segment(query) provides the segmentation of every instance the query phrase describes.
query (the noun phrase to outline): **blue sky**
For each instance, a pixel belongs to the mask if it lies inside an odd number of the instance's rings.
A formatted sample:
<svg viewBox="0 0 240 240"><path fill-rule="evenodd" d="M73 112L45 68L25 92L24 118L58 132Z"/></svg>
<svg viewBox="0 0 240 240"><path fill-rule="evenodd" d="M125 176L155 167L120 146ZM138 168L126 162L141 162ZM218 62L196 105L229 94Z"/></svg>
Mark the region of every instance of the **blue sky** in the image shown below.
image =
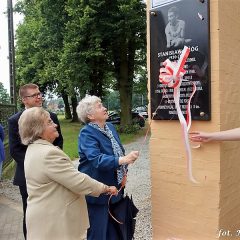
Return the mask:
<svg viewBox="0 0 240 240"><path fill-rule="evenodd" d="M1 0L0 3L0 27L1 31L0 44L0 62L1 76L0 80L4 85L4 86L8 91L9 93L9 71L8 52L8 28L7 15L3 13L7 11L7 0ZM22 16L18 14L14 14L14 26L15 30L17 26L22 19ZM18 0L12 0L13 4L14 5L17 1Z"/></svg>

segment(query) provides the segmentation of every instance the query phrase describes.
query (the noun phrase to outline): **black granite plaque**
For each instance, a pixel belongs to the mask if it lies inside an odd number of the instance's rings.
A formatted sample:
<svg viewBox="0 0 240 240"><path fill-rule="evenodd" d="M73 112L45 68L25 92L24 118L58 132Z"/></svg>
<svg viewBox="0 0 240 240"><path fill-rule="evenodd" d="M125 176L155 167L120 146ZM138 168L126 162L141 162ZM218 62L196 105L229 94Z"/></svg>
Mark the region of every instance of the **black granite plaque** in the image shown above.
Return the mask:
<svg viewBox="0 0 240 240"><path fill-rule="evenodd" d="M209 4L207 0L162 0L158 0L155 9L154 7L149 11L150 17L150 78L151 100L151 114L155 113L153 119L163 120L178 119L173 98L173 89L166 86L159 82L159 70L165 60L177 61L184 46L189 47L190 53L184 67L187 73L183 76L184 80L181 85L180 103L183 113L186 114L186 108L188 100L192 92L192 83L195 83L197 90L192 99L191 104L191 114L193 120L210 120L210 64L209 37Z"/></svg>

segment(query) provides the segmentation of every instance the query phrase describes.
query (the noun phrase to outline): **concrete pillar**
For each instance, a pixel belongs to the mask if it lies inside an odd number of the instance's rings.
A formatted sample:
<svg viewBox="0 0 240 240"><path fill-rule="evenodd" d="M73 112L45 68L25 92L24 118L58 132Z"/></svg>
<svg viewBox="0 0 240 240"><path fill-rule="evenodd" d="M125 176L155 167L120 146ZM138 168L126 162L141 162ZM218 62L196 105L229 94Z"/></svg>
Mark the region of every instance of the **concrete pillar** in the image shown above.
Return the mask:
<svg viewBox="0 0 240 240"><path fill-rule="evenodd" d="M181 127L179 121L171 121L157 120L152 122L151 127L150 150L152 193L152 216L153 236L154 240L178 239L185 240L240 239L240 142L208 143L201 144L200 148L192 149L193 165L193 174L200 184L194 184L188 181L186 156L182 139ZM240 126L240 19L240 0L210 0L210 33L211 69L211 121L193 121L191 130L212 131L224 130ZM150 65L149 58L149 24L148 27L148 70Z"/></svg>

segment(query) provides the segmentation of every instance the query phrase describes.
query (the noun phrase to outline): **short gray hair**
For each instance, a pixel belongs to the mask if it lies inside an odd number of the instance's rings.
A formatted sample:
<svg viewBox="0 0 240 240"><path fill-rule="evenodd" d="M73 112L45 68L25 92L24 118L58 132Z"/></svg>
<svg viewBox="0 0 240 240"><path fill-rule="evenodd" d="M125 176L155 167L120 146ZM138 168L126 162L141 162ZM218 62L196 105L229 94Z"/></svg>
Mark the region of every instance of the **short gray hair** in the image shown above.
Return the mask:
<svg viewBox="0 0 240 240"><path fill-rule="evenodd" d="M101 102L101 99L98 97L93 95L93 96L88 95L82 99L78 104L77 108L76 109L78 117L83 123L89 123L90 121L88 117L88 115L92 113L94 109L95 105L97 102Z"/></svg>
<svg viewBox="0 0 240 240"><path fill-rule="evenodd" d="M21 140L24 145L28 145L38 139L39 139L43 132L45 128L44 121L48 118L50 114L45 110L41 107L34 107L24 110L20 117L18 122L19 126L19 132Z"/></svg>

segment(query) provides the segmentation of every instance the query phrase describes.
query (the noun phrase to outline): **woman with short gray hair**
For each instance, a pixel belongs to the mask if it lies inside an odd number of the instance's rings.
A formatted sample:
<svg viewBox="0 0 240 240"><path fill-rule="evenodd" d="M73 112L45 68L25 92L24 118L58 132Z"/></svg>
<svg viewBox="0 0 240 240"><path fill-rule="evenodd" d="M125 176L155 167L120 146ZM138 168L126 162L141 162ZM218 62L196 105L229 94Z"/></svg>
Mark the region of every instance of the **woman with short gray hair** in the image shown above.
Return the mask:
<svg viewBox="0 0 240 240"><path fill-rule="evenodd" d="M49 113L40 107L33 107L28 109L24 110L19 120L19 132L23 144L28 145L25 157L24 166L28 193L26 217L27 235L27 240L44 239L66 239L70 240L85 239L87 229L89 226L88 213L85 199L85 195L89 195L96 197L102 194L117 194L117 189L113 186L109 186L95 180L83 173L78 172L75 168L70 158L59 148L52 144L59 134L57 130L57 126L52 120Z"/></svg>
<svg viewBox="0 0 240 240"><path fill-rule="evenodd" d="M90 122L90 119L88 119L88 115L92 113L93 112L95 108L95 104L99 102L101 102L101 100L100 98L96 96L92 96L88 95L88 96L82 99L79 103L76 110L78 115L78 118L85 124Z"/></svg>
<svg viewBox="0 0 240 240"><path fill-rule="evenodd" d="M133 151L125 156L125 151L120 141L120 139L113 125L106 122L108 115L107 109L103 105L100 98L93 96L87 96L79 102L77 109L77 113L80 120L86 124L81 130L78 141L78 149L80 158L79 171L83 172L87 174L98 181L115 186L118 188L125 185L126 179L127 165L135 162L139 155L138 151ZM90 196L86 197L88 209L90 224L87 235L87 240L94 240L99 239L103 240L118 239L118 235L111 218L108 213L108 202L109 196L102 196L97 199ZM117 196L111 197L111 203L119 202L123 196L123 188Z"/></svg>

